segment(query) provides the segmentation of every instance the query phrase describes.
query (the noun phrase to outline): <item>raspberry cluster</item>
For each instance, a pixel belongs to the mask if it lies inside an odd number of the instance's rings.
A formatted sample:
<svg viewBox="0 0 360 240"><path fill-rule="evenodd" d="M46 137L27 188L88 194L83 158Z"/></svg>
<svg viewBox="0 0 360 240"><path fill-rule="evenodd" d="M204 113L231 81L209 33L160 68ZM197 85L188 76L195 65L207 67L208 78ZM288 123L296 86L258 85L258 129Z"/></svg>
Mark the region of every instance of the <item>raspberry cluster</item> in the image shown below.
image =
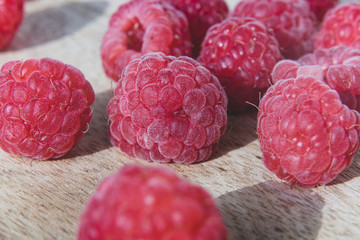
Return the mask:
<svg viewBox="0 0 360 240"><path fill-rule="evenodd" d="M311 52L313 48L313 44L312 40L315 29L316 18L314 14L310 9L309 3L305 0L241 0L236 6L232 14L233 15L243 17L253 17L263 22L268 27L269 31L273 31L279 43L282 54L287 58L295 59L308 52Z"/></svg>
<svg viewBox="0 0 360 240"><path fill-rule="evenodd" d="M220 23L213 26L209 29L203 43L201 51L197 60L217 76L225 90L229 99L229 111L234 112L238 112L245 109L249 106L248 102L258 105L259 96L263 94L270 85L271 81L271 72L275 64L282 58L280 52L278 43L272 33L268 31L265 25L257 19L248 17L243 18L235 17L230 17Z"/></svg>
<svg viewBox="0 0 360 240"><path fill-rule="evenodd" d="M23 10L24 0L2 0L0 4L0 49L4 48L6 46L11 42L15 35L23 19Z"/></svg>
<svg viewBox="0 0 360 240"><path fill-rule="evenodd" d="M189 28L192 45L192 55L195 59L197 57L201 49L201 45L208 29L213 25L220 22L224 20L228 14L229 10L227 4L224 0L169 0L173 6L183 12L186 16L188 20L189 24Z"/></svg>
<svg viewBox="0 0 360 240"><path fill-rule="evenodd" d="M261 149L263 153L263 161L266 167L277 175L281 179L307 186L325 185L331 181L345 168L351 163L354 155L359 150L359 130L360 116L358 112L350 109L341 102L339 95L318 77L314 75L300 74L297 77L279 80L267 92L260 102L258 116L258 136Z"/></svg>
<svg viewBox="0 0 360 240"><path fill-rule="evenodd" d="M355 47L360 49L360 2L349 2L337 6L334 8L329 10L324 17L319 30L315 36L315 41L314 45L316 49L321 48L329 48L338 45L343 45Z"/></svg>
<svg viewBox="0 0 360 240"><path fill-rule="evenodd" d="M79 221L78 240L133 239L161 240L174 239L201 239L224 240L228 239L226 228L212 196L201 187L179 178L174 172L164 167L142 167L135 165L126 165L114 174L104 179L99 185L97 189L88 202Z"/></svg>
<svg viewBox="0 0 360 240"><path fill-rule="evenodd" d="M103 66L106 74L115 81L119 79L122 71L130 61L149 52L162 52L168 55L179 56L191 56L191 45L187 18L181 11L175 9L171 4L166 1L150 0L133 0L119 6L117 10L111 17L108 29L103 38L101 46L101 55L103 62Z"/></svg>
<svg viewBox="0 0 360 240"><path fill-rule="evenodd" d="M109 132L112 143L130 156L157 162L173 162L190 164L208 159L213 152L220 137L225 131L227 120L227 97L217 78L204 67L189 57L182 56L178 58L160 53L149 53L130 62L124 70L115 90L114 95L108 106L108 114L110 121Z"/></svg>
<svg viewBox="0 0 360 240"><path fill-rule="evenodd" d="M35 159L45 160L51 158L59 158L68 152L82 137L86 131L92 117L91 105L94 101L94 92L90 84L79 70L72 66L49 58L44 58L39 60L31 59L24 61L11 61L2 66L0 73L0 105L2 110L0 114L0 147L5 151L12 154L20 155Z"/></svg>
<svg viewBox="0 0 360 240"><path fill-rule="evenodd" d="M304 74L315 75L319 76L321 80L329 85L333 89L337 91L343 103L352 109L360 110L360 49L344 46L335 46L328 49L318 49L311 53L302 56L297 62L289 60L280 61L273 70L273 81L275 82L282 79L291 78ZM317 69L313 67L317 65Z"/></svg>

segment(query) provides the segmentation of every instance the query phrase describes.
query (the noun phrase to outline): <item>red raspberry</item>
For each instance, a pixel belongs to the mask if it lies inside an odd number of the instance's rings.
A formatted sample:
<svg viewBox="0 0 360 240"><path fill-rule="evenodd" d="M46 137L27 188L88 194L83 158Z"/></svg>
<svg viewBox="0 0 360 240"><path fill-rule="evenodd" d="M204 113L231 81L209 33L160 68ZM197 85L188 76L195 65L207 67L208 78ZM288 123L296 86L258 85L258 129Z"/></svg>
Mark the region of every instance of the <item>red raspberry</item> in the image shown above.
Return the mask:
<svg viewBox="0 0 360 240"><path fill-rule="evenodd" d="M268 27L269 31L273 31L279 43L282 54L287 58L296 59L306 53L312 51L313 41L313 35L315 30L316 16L311 12L309 4L304 0L241 0L234 8L233 15L242 17L247 16L256 18L264 23Z"/></svg>
<svg viewBox="0 0 360 240"><path fill-rule="evenodd" d="M168 55L180 56L182 55L191 56L191 45L188 27L188 22L185 15L180 11L175 9L171 4L164 1L156 0L134 0L121 5L118 9L112 16L109 23L109 27L104 36L101 47L101 55L104 69L106 74L115 81L118 81L122 70L131 60L149 52L162 52Z"/></svg>
<svg viewBox="0 0 360 240"><path fill-rule="evenodd" d="M306 186L324 185L330 182L345 168L350 164L359 147L359 130L360 116L358 112L350 109L340 101L339 95L320 79L310 75L299 75L298 77L278 81L271 87L260 101L259 107L257 131L261 149L263 153L263 162L268 169L276 174L280 179Z"/></svg>
<svg viewBox="0 0 360 240"><path fill-rule="evenodd" d="M340 45L345 45L355 47L360 49L360 3L354 2L350 2L338 6L328 11L325 16L319 30L316 34L314 44L315 49L322 48L329 48L333 46Z"/></svg>
<svg viewBox="0 0 360 240"><path fill-rule="evenodd" d="M186 240L195 239L218 240L228 240L227 231L219 211L211 195L203 188L180 178L170 169L163 167L142 167L134 165L126 165L116 173L104 179L99 185L96 191L89 200L79 220L77 240L86 240L120 239L135 240L141 239L152 240L164 240L177 239Z"/></svg>
<svg viewBox="0 0 360 240"><path fill-rule="evenodd" d="M339 3L339 0L307 0L307 1L309 4L312 11L313 12L314 12L319 22L321 22L324 16L327 11L335 6Z"/></svg>
<svg viewBox="0 0 360 240"><path fill-rule="evenodd" d="M94 100L94 92L89 82L85 80L84 76L79 70L74 67L49 58L44 58L39 60L32 59L24 61L12 61L7 63L1 68L0 79L0 105L2 110L0 113L0 147L5 151L12 154L18 154L30 158L43 160L51 158L59 158L68 152L82 137L87 129L92 116L90 106Z"/></svg>
<svg viewBox="0 0 360 240"><path fill-rule="evenodd" d="M169 0L175 7L183 12L186 16L188 20L190 33L191 41L193 45L192 50L192 55L195 59L199 53L201 48L201 44L204 38L209 27L224 20L227 15L229 11L227 4L225 0Z"/></svg>
<svg viewBox="0 0 360 240"><path fill-rule="evenodd" d="M23 0L0 0L0 49L3 48L11 42L15 35L22 21L23 17Z"/></svg>
<svg viewBox="0 0 360 240"><path fill-rule="evenodd" d="M108 106L108 114L111 122L109 128L111 142L130 156L157 162L172 162L190 164L208 159L213 152L220 137L225 131L227 119L227 99L225 93L216 77L190 57L180 57L166 56L162 53L148 53L142 57L134 60L125 68L114 92L114 96Z"/></svg>
<svg viewBox="0 0 360 240"><path fill-rule="evenodd" d="M273 73L273 81L275 82L281 79L288 78L293 78L308 71L309 67L306 66L313 66L317 65L320 70L320 73L312 72L312 75L316 75L329 85L330 87L338 92L343 103L347 105L350 109L355 109L360 112L360 49L344 46L336 46L328 49L318 49L311 53L305 55L298 60L298 62L287 60L280 61L274 68Z"/></svg>
<svg viewBox="0 0 360 240"><path fill-rule="evenodd" d="M234 112L243 110L249 105L247 102L258 104L259 98L259 93L264 93L271 83L271 72L276 62L282 59L279 49L278 43L275 38L266 28L261 22L253 18L230 17L220 23L216 24L210 28L204 40L202 49L198 58L198 61L209 69L212 73L216 75L224 88L229 99L229 111Z"/></svg>

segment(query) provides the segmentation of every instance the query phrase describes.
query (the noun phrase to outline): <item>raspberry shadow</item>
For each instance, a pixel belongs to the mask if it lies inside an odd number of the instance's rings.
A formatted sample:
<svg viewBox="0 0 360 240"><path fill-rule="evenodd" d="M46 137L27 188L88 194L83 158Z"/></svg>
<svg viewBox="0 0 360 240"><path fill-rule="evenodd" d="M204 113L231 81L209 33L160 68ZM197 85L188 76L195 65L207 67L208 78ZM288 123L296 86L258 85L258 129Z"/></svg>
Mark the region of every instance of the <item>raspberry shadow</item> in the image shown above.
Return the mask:
<svg viewBox="0 0 360 240"><path fill-rule="evenodd" d="M17 34L16 35L12 43L5 49L10 51L28 48L58 40L69 35L71 35L92 22L97 18L102 15L106 8L108 3L104 1L94 1L72 2L65 2L61 5L54 4L54 1L49 1L51 5L44 9L38 11L32 12L25 16ZM34 4L36 5L36 1L27 3L27 5Z"/></svg>
<svg viewBox="0 0 360 240"><path fill-rule="evenodd" d="M225 133L220 139L216 150L212 157L210 157L210 161L212 159L218 158L224 155L233 150L244 147L250 143L257 139L256 125L257 123L257 109L249 109L246 111L235 114L228 114L228 119L227 128Z"/></svg>
<svg viewBox="0 0 360 240"><path fill-rule="evenodd" d="M62 158L67 158L83 156L90 155L97 152L110 148L112 145L109 140L108 129L107 105L111 98L113 94L113 90L107 90L100 93L96 93L96 97L93 106L93 115L88 131L77 145L67 154Z"/></svg>
<svg viewBox="0 0 360 240"><path fill-rule="evenodd" d="M325 204L324 200L321 196L309 189L304 188L292 189L286 184L273 181L267 181L224 194L215 199L226 223L230 235L230 239L299 239L316 239L322 224L322 210Z"/></svg>

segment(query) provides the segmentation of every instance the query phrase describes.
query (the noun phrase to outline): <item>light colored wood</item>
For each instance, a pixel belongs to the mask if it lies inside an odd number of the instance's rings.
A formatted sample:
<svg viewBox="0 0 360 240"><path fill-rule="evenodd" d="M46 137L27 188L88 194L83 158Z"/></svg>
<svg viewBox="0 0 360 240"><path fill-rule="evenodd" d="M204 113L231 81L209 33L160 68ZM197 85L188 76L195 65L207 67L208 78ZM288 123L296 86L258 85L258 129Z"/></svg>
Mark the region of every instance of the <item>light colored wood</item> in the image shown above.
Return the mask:
<svg viewBox="0 0 360 240"><path fill-rule="evenodd" d="M55 58L79 68L93 85L96 95L93 118L89 131L77 146L61 159L52 161L33 161L0 151L0 239L75 239L78 218L89 197L95 190L96 185L105 177L113 173L124 164L133 163L148 165L158 165L127 157L108 142L106 106L112 95L113 83L104 75L101 65L99 47L110 16L122 1L114 0L105 1L101 0L88 1L74 0L27 0L26 5L26 16L18 34L9 48L0 53L0 65L10 60L47 57ZM353 164L347 169L329 186L314 188L304 188L290 185L281 181L263 166L256 131L256 108L251 112L229 117L228 131L221 139L218 150L210 161L189 166L173 164L165 165L175 170L181 176L204 187L214 196L227 224L231 240L248 239L360 239L360 154L356 155ZM235 5L235 1L228 1L231 8Z"/></svg>

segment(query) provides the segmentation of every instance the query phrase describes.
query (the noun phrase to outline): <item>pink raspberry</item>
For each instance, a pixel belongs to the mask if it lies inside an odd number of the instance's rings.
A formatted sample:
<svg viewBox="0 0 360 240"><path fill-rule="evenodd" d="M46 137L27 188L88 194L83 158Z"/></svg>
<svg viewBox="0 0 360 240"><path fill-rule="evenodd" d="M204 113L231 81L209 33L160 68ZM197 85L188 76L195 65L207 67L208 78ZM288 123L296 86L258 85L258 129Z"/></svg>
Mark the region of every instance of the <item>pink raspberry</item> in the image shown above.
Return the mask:
<svg viewBox="0 0 360 240"><path fill-rule="evenodd" d="M274 68L273 73L273 81L275 82L281 79L288 78L293 78L304 73L309 74L308 69L316 69L312 66L318 66L321 72L312 71L312 75L316 75L332 88L338 92L343 103L347 105L349 108L354 109L360 112L360 49L344 46L335 46L328 49L318 49L311 53L305 55L298 60L298 62L287 60L280 61Z"/></svg>
<svg viewBox="0 0 360 240"><path fill-rule="evenodd" d="M349 3L342 4L328 11L325 16L319 30L315 35L314 45L315 49L322 48L329 48L333 46L340 45L345 45L355 47L360 49L360 3L356 2L347 2Z"/></svg>
<svg viewBox="0 0 360 240"><path fill-rule="evenodd" d="M203 47L197 60L217 76L225 90L229 99L229 111L236 112L243 110L249 105L247 101L257 105L259 100L259 95L263 94L270 85L271 81L271 73L274 66L281 58L278 43L274 36L268 31L263 23L253 18L248 18L230 17L222 22L214 25L209 29L203 43Z"/></svg>
<svg viewBox="0 0 360 240"><path fill-rule="evenodd" d="M0 49L5 47L6 46L11 42L15 35L22 21L23 17L23 1L25 0L0 0Z"/></svg>
<svg viewBox="0 0 360 240"><path fill-rule="evenodd" d="M155 0L133 0L119 6L118 10L113 14L109 22L109 27L104 36L101 46L101 55L105 72L109 77L116 81L120 78L122 69L132 60L148 52L162 52L168 55L180 56L182 55L191 56L191 43L186 16L180 11L175 9L171 4L165 1Z"/></svg>
<svg viewBox="0 0 360 240"><path fill-rule="evenodd" d="M108 113L110 121L109 129L111 142L130 156L157 162L172 162L190 164L208 159L213 152L220 137L225 131L227 119L227 97L217 78L206 69L190 57L179 57L167 56L162 53L149 53L130 62L124 70L115 90L114 95L108 106Z"/></svg>
<svg viewBox="0 0 360 240"><path fill-rule="evenodd" d="M314 12L319 22L321 22L324 16L327 11L335 6L339 3L339 0L307 0L307 1L309 4L312 11L313 12Z"/></svg>
<svg viewBox="0 0 360 240"><path fill-rule="evenodd" d="M257 127L259 143L263 154L262 158L266 167L277 175L280 179L306 186L324 185L330 182L344 169L351 164L354 155L359 149L359 130L360 116L358 112L350 109L342 103L336 91L332 89L319 78L314 75L304 75L278 81L271 87L260 101Z"/></svg>
<svg viewBox="0 0 360 240"><path fill-rule="evenodd" d="M169 0L175 7L183 12L186 16L188 20L189 24L190 35L192 44L192 55L195 59L199 53L201 48L201 44L204 38L209 27L224 20L227 15L229 11L227 4L225 0Z"/></svg>
<svg viewBox="0 0 360 240"><path fill-rule="evenodd" d="M296 59L304 54L312 51L313 45L313 36L315 29L316 18L310 9L310 7L306 0L242 0L236 5L232 15L243 17L245 16L249 17L253 17L261 21L265 24L269 31L273 31L279 43L281 52L285 58Z"/></svg>
<svg viewBox="0 0 360 240"><path fill-rule="evenodd" d="M45 58L38 60L32 59L24 61L11 61L2 66L0 76L0 105L2 110L0 113L0 147L6 152L31 158L43 160L51 158L58 158L66 154L82 137L87 129L92 116L90 106L94 100L94 92L89 82L85 80L84 76L79 70L74 67L49 58Z"/></svg>
<svg viewBox="0 0 360 240"><path fill-rule="evenodd" d="M77 240L92 240L119 239L136 240L140 239L153 240L166 240L175 239L188 240L192 239L223 240L228 240L226 228L220 213L211 195L203 188L180 178L170 169L163 167L144 167L133 165L126 165L114 174L104 179L98 186L96 191L89 200L79 220Z"/></svg>

